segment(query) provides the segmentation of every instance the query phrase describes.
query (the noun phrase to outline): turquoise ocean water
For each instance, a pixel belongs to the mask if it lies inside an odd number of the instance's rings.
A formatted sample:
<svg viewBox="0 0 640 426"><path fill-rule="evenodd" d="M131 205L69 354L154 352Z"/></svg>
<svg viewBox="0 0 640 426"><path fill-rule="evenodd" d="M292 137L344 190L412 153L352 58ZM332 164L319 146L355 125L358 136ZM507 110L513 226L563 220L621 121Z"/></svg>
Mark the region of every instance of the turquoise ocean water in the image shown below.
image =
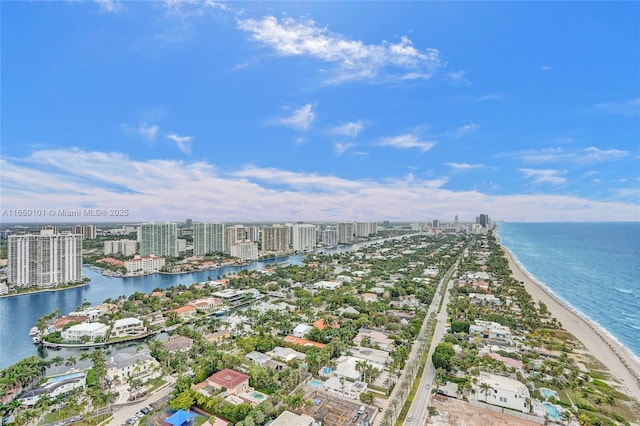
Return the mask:
<svg viewBox="0 0 640 426"><path fill-rule="evenodd" d="M510 223L500 222L498 226L499 236L503 245L511 251L521 265L535 278L571 307L603 328L637 357L640 357L640 222L626 223Z"/></svg>

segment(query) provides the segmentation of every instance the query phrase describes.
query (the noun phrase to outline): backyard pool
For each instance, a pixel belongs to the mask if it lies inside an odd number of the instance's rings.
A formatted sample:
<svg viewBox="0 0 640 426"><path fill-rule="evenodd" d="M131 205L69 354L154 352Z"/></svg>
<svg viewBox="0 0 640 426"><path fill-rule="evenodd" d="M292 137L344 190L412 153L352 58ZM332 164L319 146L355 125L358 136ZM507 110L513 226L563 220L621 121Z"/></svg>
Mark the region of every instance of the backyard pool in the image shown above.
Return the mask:
<svg viewBox="0 0 640 426"><path fill-rule="evenodd" d="M320 381L315 379L312 379L309 383L310 386L321 388L323 386L323 382Z"/></svg>
<svg viewBox="0 0 640 426"><path fill-rule="evenodd" d="M543 405L547 411L549 415L549 418L553 420L558 420L562 417L561 416L557 408L553 405L549 403L544 403Z"/></svg>
<svg viewBox="0 0 640 426"><path fill-rule="evenodd" d="M49 379L50 384L51 383L72 379L83 377L84 377L85 373L83 372L78 372L76 373L71 373L53 377Z"/></svg>

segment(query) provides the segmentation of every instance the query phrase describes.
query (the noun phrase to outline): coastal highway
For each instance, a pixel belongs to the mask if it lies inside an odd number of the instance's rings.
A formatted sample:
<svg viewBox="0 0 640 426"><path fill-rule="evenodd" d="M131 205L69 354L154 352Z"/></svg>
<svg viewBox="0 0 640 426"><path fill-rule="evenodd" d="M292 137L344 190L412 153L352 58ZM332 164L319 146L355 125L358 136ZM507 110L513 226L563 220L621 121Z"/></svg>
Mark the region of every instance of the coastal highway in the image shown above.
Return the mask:
<svg viewBox="0 0 640 426"><path fill-rule="evenodd" d="M449 300L449 290L452 286L454 282L452 276L457 270L459 259L447 273L444 279L447 283L441 310L437 315L436 320L436 326L431 343L427 361L420 381L420 385L417 391L404 423L406 425L425 425L428 417L428 409L431 393L431 387L436 375L436 370L432 361L432 355L437 345L442 339L446 333L447 313L447 307Z"/></svg>

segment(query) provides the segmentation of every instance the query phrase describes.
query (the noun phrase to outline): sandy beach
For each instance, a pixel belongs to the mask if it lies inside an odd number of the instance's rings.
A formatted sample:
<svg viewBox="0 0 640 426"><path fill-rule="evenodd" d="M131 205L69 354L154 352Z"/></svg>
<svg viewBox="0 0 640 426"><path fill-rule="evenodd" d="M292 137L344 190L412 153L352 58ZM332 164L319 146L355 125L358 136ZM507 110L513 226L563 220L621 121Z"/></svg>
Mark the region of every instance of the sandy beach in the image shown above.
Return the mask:
<svg viewBox="0 0 640 426"><path fill-rule="evenodd" d="M562 323L563 328L575 336L596 359L600 361L619 382L621 391L640 400L640 364L623 346L612 339L600 327L576 313L545 289L546 288L525 272L516 261L509 250L502 246L506 254L510 268L516 280L523 282L527 291L533 298L535 302L541 301L546 304L549 311L556 319Z"/></svg>

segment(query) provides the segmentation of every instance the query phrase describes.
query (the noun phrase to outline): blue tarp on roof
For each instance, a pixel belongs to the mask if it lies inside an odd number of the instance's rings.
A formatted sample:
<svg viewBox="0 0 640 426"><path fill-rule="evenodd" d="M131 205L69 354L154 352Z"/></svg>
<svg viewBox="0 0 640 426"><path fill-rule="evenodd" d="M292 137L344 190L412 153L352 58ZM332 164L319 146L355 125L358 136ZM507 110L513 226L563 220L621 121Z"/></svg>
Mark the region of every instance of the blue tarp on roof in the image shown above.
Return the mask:
<svg viewBox="0 0 640 426"><path fill-rule="evenodd" d="M195 415L187 412L183 410L179 410L171 416L165 419L165 422L169 423L174 426L183 426L186 422L190 424Z"/></svg>

